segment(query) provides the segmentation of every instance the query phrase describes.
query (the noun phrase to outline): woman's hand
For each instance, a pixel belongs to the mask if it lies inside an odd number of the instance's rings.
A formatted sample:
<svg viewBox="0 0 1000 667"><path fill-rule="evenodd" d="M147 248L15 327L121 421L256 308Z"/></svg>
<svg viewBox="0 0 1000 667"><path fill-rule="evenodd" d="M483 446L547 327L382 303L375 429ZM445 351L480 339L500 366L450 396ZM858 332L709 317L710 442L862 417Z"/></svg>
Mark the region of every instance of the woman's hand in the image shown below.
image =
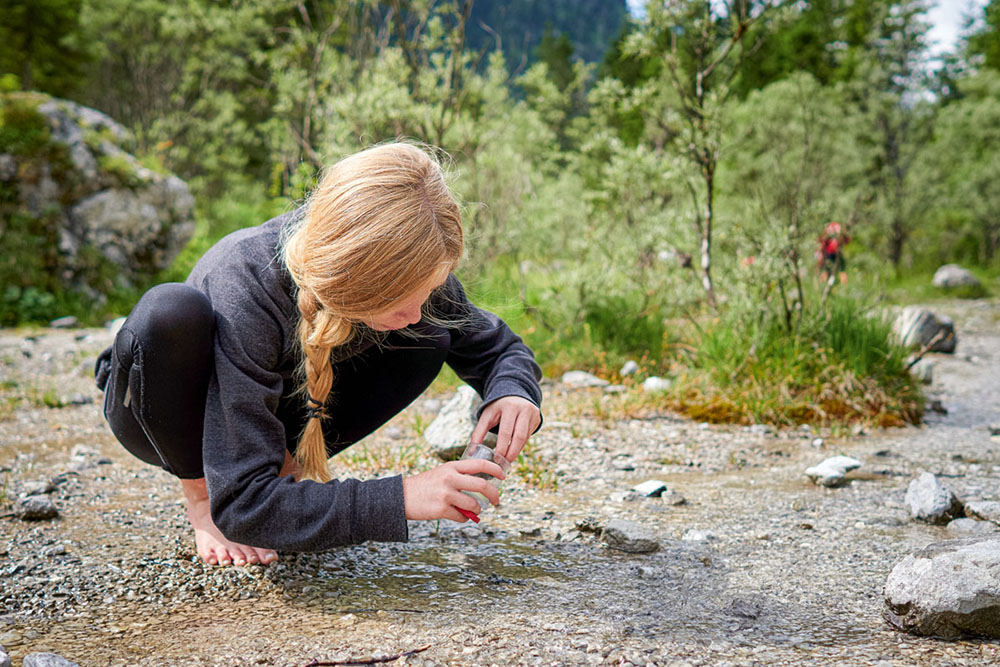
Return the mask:
<svg viewBox="0 0 1000 667"><path fill-rule="evenodd" d="M469 519L455 508L463 509L478 515L481 510L477 501L461 491L472 491L482 494L496 506L499 502L499 491L485 479L473 475L484 474L503 479L505 475L499 465L490 461L478 459L468 459L446 463L417 475L403 478L404 505L406 518L411 520L448 519L462 523Z"/></svg>
<svg viewBox="0 0 1000 667"><path fill-rule="evenodd" d="M483 410L478 423L471 437L472 442L481 443L489 430L499 423L498 438L495 451L509 461L514 461L520 453L529 437L537 428L541 421L540 411L535 405L526 399L518 396L506 396L490 402Z"/></svg>

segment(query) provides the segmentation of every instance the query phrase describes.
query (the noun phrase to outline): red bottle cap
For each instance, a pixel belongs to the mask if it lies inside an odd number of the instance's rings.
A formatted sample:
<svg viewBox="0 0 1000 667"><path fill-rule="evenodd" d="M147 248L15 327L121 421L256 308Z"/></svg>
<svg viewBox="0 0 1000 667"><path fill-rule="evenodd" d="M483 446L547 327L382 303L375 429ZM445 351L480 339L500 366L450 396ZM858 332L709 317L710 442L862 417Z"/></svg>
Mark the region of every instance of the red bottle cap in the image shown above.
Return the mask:
<svg viewBox="0 0 1000 667"><path fill-rule="evenodd" d="M455 507L459 512L475 523L480 523L480 518L476 514L470 511L461 508Z"/></svg>

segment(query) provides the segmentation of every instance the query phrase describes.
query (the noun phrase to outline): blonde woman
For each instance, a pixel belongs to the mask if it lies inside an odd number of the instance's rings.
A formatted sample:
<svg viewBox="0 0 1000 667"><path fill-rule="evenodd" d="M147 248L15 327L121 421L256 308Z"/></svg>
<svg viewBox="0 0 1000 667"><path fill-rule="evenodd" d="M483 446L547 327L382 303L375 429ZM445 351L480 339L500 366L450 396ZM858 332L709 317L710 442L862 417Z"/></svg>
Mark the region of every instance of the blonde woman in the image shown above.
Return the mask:
<svg viewBox="0 0 1000 667"><path fill-rule="evenodd" d="M497 504L497 491L476 473L504 477L498 465L481 459L451 462L413 476L364 480L332 480L327 458L367 436L414 400L447 363L485 398L473 440L497 428L499 453L513 460L540 423L540 372L530 350L498 317L471 305L452 273L464 249L460 213L436 161L416 146L399 143L378 146L345 158L329 169L304 208L222 238L197 264L185 284L161 284L144 295L96 366L97 383L105 391L104 412L115 436L137 457L180 477L200 558L212 564L270 563L280 550L311 551L370 540L406 541L408 519L467 519L459 510L479 513L478 502L461 491L478 491Z"/></svg>

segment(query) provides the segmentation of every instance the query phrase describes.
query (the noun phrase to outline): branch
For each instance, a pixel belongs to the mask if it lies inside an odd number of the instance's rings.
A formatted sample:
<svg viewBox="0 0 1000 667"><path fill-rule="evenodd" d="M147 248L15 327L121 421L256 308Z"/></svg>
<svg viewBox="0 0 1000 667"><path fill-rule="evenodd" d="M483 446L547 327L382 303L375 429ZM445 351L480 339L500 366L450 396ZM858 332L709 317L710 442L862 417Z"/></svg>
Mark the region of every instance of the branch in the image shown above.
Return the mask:
<svg viewBox="0 0 1000 667"><path fill-rule="evenodd" d="M934 345L943 340L951 338L953 334L951 333L946 333L943 328L914 355L911 361L907 364L906 369L908 371L928 353Z"/></svg>
<svg viewBox="0 0 1000 667"><path fill-rule="evenodd" d="M412 650L403 652L393 655L377 658L373 657L369 658L351 658L344 660L322 662L314 660L303 667L330 667L351 665L356 666L370 665L391 662L425 651L430 648L433 644L427 644Z"/></svg>

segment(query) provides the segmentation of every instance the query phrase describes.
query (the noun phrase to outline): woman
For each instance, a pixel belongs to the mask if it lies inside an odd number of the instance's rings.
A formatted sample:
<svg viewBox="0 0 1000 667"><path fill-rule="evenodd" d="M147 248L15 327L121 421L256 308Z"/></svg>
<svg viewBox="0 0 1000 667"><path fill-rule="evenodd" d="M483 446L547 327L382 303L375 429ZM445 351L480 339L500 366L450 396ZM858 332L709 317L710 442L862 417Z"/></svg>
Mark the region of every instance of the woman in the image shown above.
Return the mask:
<svg viewBox="0 0 1000 667"><path fill-rule="evenodd" d="M310 551L369 540L406 541L408 519L467 519L459 510L479 513L478 502L461 491L478 491L497 504L497 491L476 473L504 477L498 465L481 459L451 462L411 477L332 481L326 460L375 430L413 401L431 383L445 361L485 399L472 439L479 442L491 428L498 427L497 452L513 460L540 423L540 371L529 348L497 317L471 305L453 274L464 247L460 214L437 162L416 146L396 143L378 146L347 157L331 167L304 208L225 237L205 254L184 284L161 284L144 295L97 364L97 383L105 391L104 412L114 434L131 453L180 477L200 557L210 564L272 563L277 550Z"/></svg>

